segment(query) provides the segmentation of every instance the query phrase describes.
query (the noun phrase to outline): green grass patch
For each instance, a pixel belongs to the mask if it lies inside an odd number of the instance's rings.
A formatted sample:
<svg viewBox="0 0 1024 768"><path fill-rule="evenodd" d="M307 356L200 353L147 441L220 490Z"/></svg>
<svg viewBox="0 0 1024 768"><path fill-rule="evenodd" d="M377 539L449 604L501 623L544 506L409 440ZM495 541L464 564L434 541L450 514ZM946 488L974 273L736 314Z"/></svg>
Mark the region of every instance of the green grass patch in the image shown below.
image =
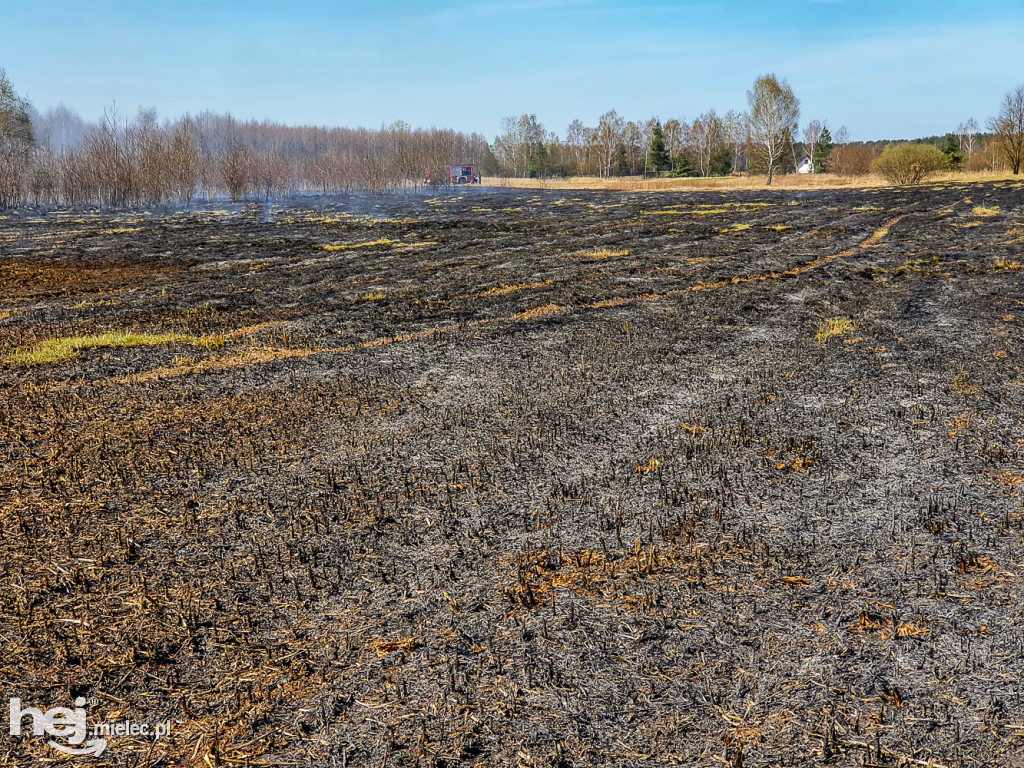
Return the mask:
<svg viewBox="0 0 1024 768"><path fill-rule="evenodd" d="M76 358L82 350L109 348L125 348L145 346L155 346L178 343L213 348L223 345L224 336L197 336L173 334L142 334L126 332L110 332L96 335L59 338L47 340L26 349L19 349L3 358L3 362L24 365L38 365L62 362Z"/></svg>

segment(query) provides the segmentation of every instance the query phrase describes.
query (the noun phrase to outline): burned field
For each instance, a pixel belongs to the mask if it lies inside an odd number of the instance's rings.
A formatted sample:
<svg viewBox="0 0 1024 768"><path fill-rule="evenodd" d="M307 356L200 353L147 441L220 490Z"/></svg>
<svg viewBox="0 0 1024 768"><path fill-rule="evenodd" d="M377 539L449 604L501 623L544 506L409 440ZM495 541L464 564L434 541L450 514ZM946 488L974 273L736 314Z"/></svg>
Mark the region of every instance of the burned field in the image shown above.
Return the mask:
<svg viewBox="0 0 1024 768"><path fill-rule="evenodd" d="M242 208L169 213L19 213L0 220L0 675L7 695L44 709L87 697L91 721L174 722L167 739L117 738L94 764L154 766L1010 765L1024 750L1024 506L1022 330L1024 326L1024 189L1008 183L842 192L691 194L478 192L432 198L342 199L263 211ZM2 736L0 765L64 759L39 737Z"/></svg>

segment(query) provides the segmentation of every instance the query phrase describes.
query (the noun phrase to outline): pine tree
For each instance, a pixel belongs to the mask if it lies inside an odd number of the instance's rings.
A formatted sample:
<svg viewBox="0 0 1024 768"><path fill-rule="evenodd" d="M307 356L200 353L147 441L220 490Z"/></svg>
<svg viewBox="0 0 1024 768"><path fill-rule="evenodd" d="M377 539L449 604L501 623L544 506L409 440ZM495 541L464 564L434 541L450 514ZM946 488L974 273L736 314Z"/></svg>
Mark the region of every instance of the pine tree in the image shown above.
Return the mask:
<svg viewBox="0 0 1024 768"><path fill-rule="evenodd" d="M696 175L691 166L688 158L684 152L679 152L674 159L673 164L673 168L670 175L674 177L687 177Z"/></svg>
<svg viewBox="0 0 1024 768"><path fill-rule="evenodd" d="M732 150L728 145L722 144L717 147L711 154L708 167L710 176L726 176L732 171Z"/></svg>
<svg viewBox="0 0 1024 768"><path fill-rule="evenodd" d="M549 155L546 147L544 143L540 142L534 152L531 156L526 175L529 178L535 178L539 177L544 178L547 174L549 162Z"/></svg>
<svg viewBox="0 0 1024 768"><path fill-rule="evenodd" d="M827 126L822 128L820 136L812 148L812 162L815 173L828 173L830 158L833 148L832 138Z"/></svg>
<svg viewBox="0 0 1024 768"><path fill-rule="evenodd" d="M959 170L964 158L960 147L960 143L956 136L952 134L947 134L945 145L940 149L945 157L945 163L948 170L955 171Z"/></svg>
<svg viewBox="0 0 1024 768"><path fill-rule="evenodd" d="M648 156L647 171L653 173L657 173L671 169L671 161L665 146L664 133L660 121L655 121L652 131L651 141Z"/></svg>
<svg viewBox="0 0 1024 768"><path fill-rule="evenodd" d="M614 170L614 175L619 176L625 176L629 175L629 167L628 156L624 145L620 144L618 148Z"/></svg>

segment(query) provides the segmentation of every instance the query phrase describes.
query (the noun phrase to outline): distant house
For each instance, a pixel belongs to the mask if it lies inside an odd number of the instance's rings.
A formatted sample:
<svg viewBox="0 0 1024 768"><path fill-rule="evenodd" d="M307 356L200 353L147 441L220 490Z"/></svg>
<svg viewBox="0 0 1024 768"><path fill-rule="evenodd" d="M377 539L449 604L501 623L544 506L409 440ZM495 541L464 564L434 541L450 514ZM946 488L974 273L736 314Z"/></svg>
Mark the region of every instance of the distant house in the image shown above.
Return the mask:
<svg viewBox="0 0 1024 768"><path fill-rule="evenodd" d="M801 174L809 174L814 173L814 166L811 158L805 158L803 162L797 167L797 172Z"/></svg>

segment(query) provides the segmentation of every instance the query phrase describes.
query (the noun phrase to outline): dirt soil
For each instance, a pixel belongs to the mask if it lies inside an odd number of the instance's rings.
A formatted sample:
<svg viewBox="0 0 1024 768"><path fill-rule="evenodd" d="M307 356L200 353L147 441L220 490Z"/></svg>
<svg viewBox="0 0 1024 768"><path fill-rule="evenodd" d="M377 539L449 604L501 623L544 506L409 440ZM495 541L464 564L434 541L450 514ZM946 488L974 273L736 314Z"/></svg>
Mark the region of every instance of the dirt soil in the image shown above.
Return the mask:
<svg viewBox="0 0 1024 768"><path fill-rule="evenodd" d="M680 193L475 190L434 197L352 198L183 211L10 213L0 221L0 696L45 709L86 697L89 721L173 722L169 738L114 737L100 759L66 758L29 731L13 739L0 724L0 765L233 766L1009 766L1024 752L1024 375L1020 369L1024 322L1024 187L1005 182L870 190ZM75 338L64 357L46 358L55 340Z"/></svg>

